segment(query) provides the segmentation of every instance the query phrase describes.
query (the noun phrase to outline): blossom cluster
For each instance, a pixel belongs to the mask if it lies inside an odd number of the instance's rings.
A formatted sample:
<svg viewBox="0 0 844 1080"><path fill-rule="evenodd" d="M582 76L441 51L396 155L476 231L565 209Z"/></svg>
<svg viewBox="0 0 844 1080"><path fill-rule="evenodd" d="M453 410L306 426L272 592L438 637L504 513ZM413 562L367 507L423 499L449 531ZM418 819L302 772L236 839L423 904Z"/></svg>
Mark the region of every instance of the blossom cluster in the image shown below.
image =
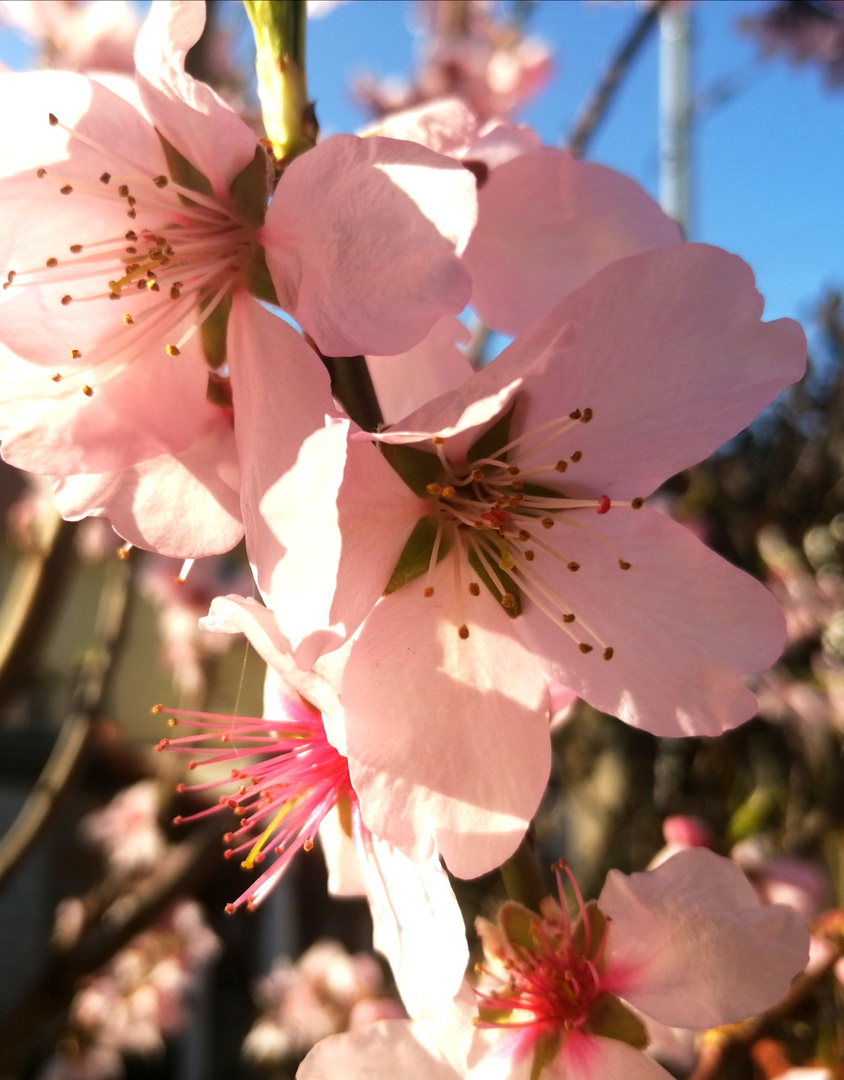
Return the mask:
<svg viewBox="0 0 844 1080"><path fill-rule="evenodd" d="M5 461L48 479L64 518L104 517L126 543L186 561L229 551L244 538L259 599L217 596L202 626L215 634L244 634L269 667L262 718L162 709L173 730L158 748L185 753L192 779L181 790L215 800L189 817L226 816L226 856L257 872L230 910L258 905L298 851L322 836L335 892L369 897L376 947L389 961L410 1020L385 1020L321 1042L300 1068L303 1080L342 1075L513 1078L665 1077L648 1055L647 1019L693 1030L740 1020L776 1004L807 961L807 927L789 907L763 904L737 867L707 850L685 850L648 873L610 874L597 902L586 902L564 862L557 865L558 895L529 907L512 900L477 928L487 958L469 982L466 930L448 875L470 880L500 867L519 851L549 779L551 717L575 698L660 737L715 736L754 716L757 700L742 678L775 662L786 640L783 613L769 592L647 501L665 480L719 449L804 372L805 335L791 319L764 320L751 269L735 254L682 240L679 229L632 179L549 146L502 116L541 72L510 42L513 86L480 102L463 85L490 87L489 67L504 47L479 5L456 48L464 68L432 50L429 75L458 70L446 97L385 118L361 136L339 134L282 163L215 91L185 72L185 56L203 32L204 3L157 0L137 38L132 79L107 81L66 72L0 75L9 101L0 156L0 193L7 208L0 320L0 437ZM485 326L513 340L491 363L473 368L460 315L469 306Z"/></svg>

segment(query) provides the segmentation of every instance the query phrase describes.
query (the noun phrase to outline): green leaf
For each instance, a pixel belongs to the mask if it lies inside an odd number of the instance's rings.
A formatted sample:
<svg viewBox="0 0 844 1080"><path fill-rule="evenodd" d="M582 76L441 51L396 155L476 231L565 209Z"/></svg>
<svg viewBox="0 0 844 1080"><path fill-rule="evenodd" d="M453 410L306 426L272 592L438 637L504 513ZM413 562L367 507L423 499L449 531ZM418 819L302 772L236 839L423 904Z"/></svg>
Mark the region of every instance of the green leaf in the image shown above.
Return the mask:
<svg viewBox="0 0 844 1080"><path fill-rule="evenodd" d="M388 583L384 590L385 596L427 572L429 566L438 529L438 522L435 516L429 515L420 519L416 524L405 546ZM450 548L450 540L443 534L439 547L437 563L445 556Z"/></svg>
<svg viewBox="0 0 844 1080"><path fill-rule="evenodd" d="M231 296L227 294L212 312L202 323L200 332L202 344L207 364L214 370L218 370L226 363L227 351L227 328L232 305ZM208 297L200 305L200 312L209 304L212 298Z"/></svg>
<svg viewBox="0 0 844 1080"><path fill-rule="evenodd" d="M252 160L234 179L230 186L230 196L233 207L247 223L257 227L263 224L268 204L272 168L268 154L264 147L259 144Z"/></svg>
<svg viewBox="0 0 844 1080"><path fill-rule="evenodd" d="M531 950L536 949L532 931L538 917L519 902L507 901L502 906L498 915L498 923L502 932L510 943Z"/></svg>
<svg viewBox="0 0 844 1080"><path fill-rule="evenodd" d="M637 1016L617 998L610 994L602 994L593 1002L584 1030L596 1035L612 1038L626 1043L642 1051L647 1047L649 1040L645 1026Z"/></svg>
<svg viewBox="0 0 844 1080"><path fill-rule="evenodd" d="M209 196L214 196L213 188L208 178L180 153L161 133L157 131L166 159L170 176L179 185ZM180 195L180 200L187 205L194 205L188 197Z"/></svg>
<svg viewBox="0 0 844 1080"><path fill-rule="evenodd" d="M521 614L521 596L519 588L515 581L503 570L496 566L493 558L486 561L491 562L495 576L501 584L503 590L511 595L515 602L513 608L503 608L510 617L514 618ZM488 572L474 551L470 549L468 555L469 562L481 581L492 594L499 603L502 593L500 589L496 588Z"/></svg>
<svg viewBox="0 0 844 1080"><path fill-rule="evenodd" d="M423 497L428 495L427 485L431 483L444 484L446 475L439 457L435 454L412 446L383 443L378 443L381 451L387 461L412 491Z"/></svg>
<svg viewBox="0 0 844 1080"><path fill-rule="evenodd" d="M502 458L498 451L510 441L510 426L515 402L472 444L467 454L467 462L471 463L482 458L499 458L504 461L508 460L505 454Z"/></svg>

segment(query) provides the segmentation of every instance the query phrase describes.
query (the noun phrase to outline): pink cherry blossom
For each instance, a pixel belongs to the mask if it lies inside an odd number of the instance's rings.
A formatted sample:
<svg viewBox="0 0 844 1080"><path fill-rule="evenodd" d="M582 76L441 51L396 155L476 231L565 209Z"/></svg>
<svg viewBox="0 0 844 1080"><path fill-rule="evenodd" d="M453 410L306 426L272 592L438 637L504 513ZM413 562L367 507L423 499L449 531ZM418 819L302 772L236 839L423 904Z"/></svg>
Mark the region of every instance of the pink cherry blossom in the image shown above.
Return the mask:
<svg viewBox="0 0 844 1080"><path fill-rule="evenodd" d="M313 672L300 672L270 610L242 597L230 596L216 599L202 626L217 633L244 633L281 683L282 705L295 692L322 709L327 739L342 757L353 789L365 835L371 832L388 846L395 845L407 859L423 865L443 855L450 868L468 878L495 869L516 849L534 812L546 784L550 765L550 749L547 734L548 716L544 681L535 690L536 708L515 712L504 702L489 702L485 720L485 740L474 739L471 725L462 731L448 711L432 711L426 744L418 741L413 723L400 723L379 767L357 753L361 733L351 740L345 710L335 688L343 681L345 649L322 658ZM346 870L336 879L335 892L373 892L372 877L364 867L363 879ZM455 733L455 766L445 778L436 753L437 738L448 738L450 729ZM278 690L268 681L265 699L270 717L276 715ZM331 851L346 859L336 828L330 827ZM478 649L477 679L483 679L484 655ZM373 716L373 730L381 722Z"/></svg>
<svg viewBox="0 0 844 1080"><path fill-rule="evenodd" d="M506 725L526 733L547 706L545 677L560 682L602 710L661 735L716 734L752 716L756 702L738 676L771 664L783 645L782 615L765 588L715 555L682 527L640 504L662 480L705 456L740 429L804 368L804 335L793 321L760 322L761 302L746 264L716 249L688 244L621 260L602 271L470 380L376 437L355 432L346 421L330 424L306 440L294 468L270 489L262 504L262 516L288 554L271 568L262 567L278 626L304 669L354 635L340 686L350 758L358 760L358 774L402 797L424 775L427 789L453 790L467 745L481 743L494 756ZM517 786L538 801L545 777L526 771L537 742L483 774L489 777L489 806L512 769L525 769Z"/></svg>
<svg viewBox="0 0 844 1080"><path fill-rule="evenodd" d="M182 1029L187 1021L190 994L219 949L219 941L206 922L201 908L194 901L180 900L167 910L95 973L81 980L68 1014L69 1038L62 1039L58 1050L41 1076L46 1080L111 1080L124 1075L121 1054L154 1055L163 1051L164 1037Z"/></svg>
<svg viewBox="0 0 844 1080"><path fill-rule="evenodd" d="M237 412L238 382L265 378L255 368L287 364L292 384L275 368L271 380L288 404L289 454L332 406L326 377L314 355L289 326L269 316L247 293L278 300L329 355L402 351L418 342L440 315L461 310L469 296L469 277L457 258L475 221L474 181L459 164L414 144L337 135L288 167L268 210L269 162L250 129L212 90L184 73L184 57L203 29L204 4L154 4L135 51L140 99L134 103L81 76L46 72L2 76L0 91L17 104L5 111L0 182L10 224L0 245L6 270L0 327L5 379L0 424L4 457L17 466L54 477L62 510L70 517L105 513L129 540L180 557L225 550L240 537L238 451L252 434L232 432L232 399ZM172 498L196 508L174 521Z"/></svg>
<svg viewBox="0 0 844 1080"><path fill-rule="evenodd" d="M345 1062L344 1076L386 1079L399 1062L414 1062L413 1074L442 1080L525 1080L529 1077L590 1080L616 1075L645 1080L663 1080L670 1075L642 1052L648 1040L642 1022L625 1004L667 1023L700 1029L745 1018L776 1004L807 961L808 929L789 908L761 906L745 877L729 861L701 848L678 854L655 871L627 876L612 870L596 904L586 905L569 874L580 915L574 923L568 913L561 871L558 867L559 903L547 897L538 916L512 901L504 904L496 924L479 921L486 957L477 996L480 1015L471 1024L464 996L455 1000L453 1028L436 1036L430 1024L380 1024L366 1032L334 1037L316 1047L298 1072L298 1080L327 1080L341 1053Z"/></svg>
<svg viewBox="0 0 844 1080"><path fill-rule="evenodd" d="M483 124L469 108L457 99L447 99L394 115L366 129L367 133L412 140L462 161L478 180L478 220L462 259L473 280L472 306L486 325L509 335L517 334L606 265L624 256L678 244L682 238L679 227L633 179L605 166L577 160L566 151L544 146L529 127L493 121Z"/></svg>
<svg viewBox="0 0 844 1080"><path fill-rule="evenodd" d="M332 816L339 819L339 831L354 843L358 889L340 888L342 894L366 893L373 915L373 945L389 960L408 1007L432 1016L458 992L468 958L463 919L436 850L425 832L408 853L369 829L361 811L365 801L378 822L379 792L357 791L352 785L340 704L329 680L323 674L298 672L266 609L239 596L216 599L205 625L220 633L247 632L250 642L269 663L264 719L174 711L171 724L194 730L192 735L162 740L158 749L171 749L190 755L197 768L206 763L234 765L228 781L215 779L189 787L196 795L226 787L235 789L193 818L234 811L238 828L226 835L230 855L246 853L241 865L248 870L262 867L272 852L274 859L227 910L259 905L299 850L312 848L318 831ZM430 967L438 971L437 983L417 978L419 971ZM432 824L413 809L412 825L421 831ZM469 806L466 818L478 817L479 809ZM318 702L324 713L322 717L307 702ZM327 858L337 848L324 848Z"/></svg>
<svg viewBox="0 0 844 1080"><path fill-rule="evenodd" d="M162 739L156 748L190 754L189 771L203 764L232 763L231 776L223 782L216 778L199 784L179 784L179 791L197 793L234 785L236 790L205 811L176 819L177 823L194 820L219 811L234 811L233 829L225 834L226 858L240 856L243 869L251 870L265 862L268 851L275 855L270 864L226 910L233 911L245 904L253 906L260 901L299 849L312 850L319 825L328 811L344 801L351 829L351 801L354 797L345 759L327 740L321 716L302 702L290 699L284 703L284 717L272 720L169 709L171 727L192 730L194 734Z"/></svg>

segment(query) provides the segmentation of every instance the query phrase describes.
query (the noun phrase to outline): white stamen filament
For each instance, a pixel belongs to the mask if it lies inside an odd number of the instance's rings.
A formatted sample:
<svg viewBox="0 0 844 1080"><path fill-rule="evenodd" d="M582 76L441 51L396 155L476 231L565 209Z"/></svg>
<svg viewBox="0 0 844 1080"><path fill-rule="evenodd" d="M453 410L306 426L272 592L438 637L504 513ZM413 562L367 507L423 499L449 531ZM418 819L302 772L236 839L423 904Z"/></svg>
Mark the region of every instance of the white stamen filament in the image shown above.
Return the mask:
<svg viewBox="0 0 844 1080"><path fill-rule="evenodd" d="M555 492L565 470L557 466L564 458L523 470L510 451L533 454L549 443L557 443L560 437L576 425L592 421L594 412L586 408L551 420L511 440L493 457L484 457L452 468L446 453L444 438L433 440L448 479L430 486L429 493L436 499L439 520L436 541L427 581L438 554L442 532L448 522L453 531L455 594L462 599L462 560L477 559L476 569L482 569L486 585L505 608L514 608L513 598L500 574L504 571L512 580L511 592L521 592L586 654L600 648L606 661L612 658L614 650L592 624L574 613L561 584L559 589L546 580L535 561L538 553L573 572L589 573L589 568L565 553L565 532L551 544L540 535L556 524L563 529L569 524L600 540L616 557L617 567L624 572L631 568L610 539L566 511L594 510L603 515L615 507L639 507L642 501L612 502L606 495L598 498L570 497L564 494L533 494L522 490L526 475L544 478L539 482ZM459 613L461 637L465 637L461 608ZM579 461L582 455L576 451L568 460ZM472 585L476 596L479 585Z"/></svg>

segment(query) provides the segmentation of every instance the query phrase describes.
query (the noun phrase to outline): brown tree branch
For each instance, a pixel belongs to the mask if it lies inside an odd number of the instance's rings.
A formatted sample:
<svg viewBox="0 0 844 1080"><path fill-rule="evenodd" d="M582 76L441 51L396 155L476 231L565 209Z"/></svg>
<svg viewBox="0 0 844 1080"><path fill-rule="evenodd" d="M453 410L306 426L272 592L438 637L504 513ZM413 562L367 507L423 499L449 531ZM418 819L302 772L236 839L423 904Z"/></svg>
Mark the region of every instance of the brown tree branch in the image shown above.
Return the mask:
<svg viewBox="0 0 844 1080"><path fill-rule="evenodd" d="M659 15L668 0L655 0L639 18L606 69L597 87L582 109L567 141L567 148L576 157L582 157L597 128L604 118L621 81L641 48L658 22Z"/></svg>
<svg viewBox="0 0 844 1080"><path fill-rule="evenodd" d="M74 776L89 741L92 719L100 707L114 652L123 631L127 609L131 574L128 563L115 559L107 568L94 633L94 643L83 661L75 689L71 709L60 730L57 741L43 770L15 820L0 842L0 883L14 871L37 840L55 812L61 796Z"/></svg>

